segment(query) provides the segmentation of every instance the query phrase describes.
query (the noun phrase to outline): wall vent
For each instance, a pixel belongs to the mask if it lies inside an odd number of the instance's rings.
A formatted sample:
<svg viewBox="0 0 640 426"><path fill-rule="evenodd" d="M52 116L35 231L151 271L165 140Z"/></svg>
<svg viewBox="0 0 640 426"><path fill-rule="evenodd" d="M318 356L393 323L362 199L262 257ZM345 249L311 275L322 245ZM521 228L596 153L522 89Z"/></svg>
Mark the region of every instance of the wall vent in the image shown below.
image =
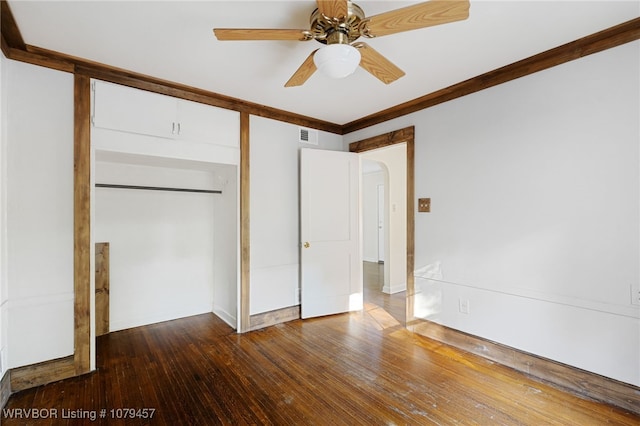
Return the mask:
<svg viewBox="0 0 640 426"><path fill-rule="evenodd" d="M299 142L302 143L310 144L314 145L318 145L318 131L313 129L299 127Z"/></svg>

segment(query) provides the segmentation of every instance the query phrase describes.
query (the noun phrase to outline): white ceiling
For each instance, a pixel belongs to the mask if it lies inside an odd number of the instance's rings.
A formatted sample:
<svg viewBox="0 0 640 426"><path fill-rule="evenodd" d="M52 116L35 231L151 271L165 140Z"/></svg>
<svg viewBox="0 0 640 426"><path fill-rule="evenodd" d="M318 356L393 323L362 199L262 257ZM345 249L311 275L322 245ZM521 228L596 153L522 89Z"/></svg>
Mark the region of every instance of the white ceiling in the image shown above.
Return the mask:
<svg viewBox="0 0 640 426"><path fill-rule="evenodd" d="M293 28L308 29L309 16L316 6L313 0L285 1L104 1L8 0L25 43L117 67L339 124L343 124L418 97L640 16L640 0L608 1L526 1L520 0L500 1L472 0L469 20L367 40L369 44L406 72L406 76L387 86L362 69L342 80L331 80L317 72L302 87L284 88L285 83L311 51L320 46L316 41L218 41L212 34L213 27L260 28ZM420 2L363 0L357 2L368 16Z"/></svg>

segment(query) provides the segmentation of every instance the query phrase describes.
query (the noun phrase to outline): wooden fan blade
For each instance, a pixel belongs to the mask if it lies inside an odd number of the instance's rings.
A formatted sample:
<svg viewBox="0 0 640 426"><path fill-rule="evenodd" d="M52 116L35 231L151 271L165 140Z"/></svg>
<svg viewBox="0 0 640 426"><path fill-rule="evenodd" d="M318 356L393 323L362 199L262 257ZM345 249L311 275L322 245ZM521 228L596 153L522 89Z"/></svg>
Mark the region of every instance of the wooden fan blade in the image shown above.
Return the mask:
<svg viewBox="0 0 640 426"><path fill-rule="evenodd" d="M361 56L360 66L384 83L389 84L395 81L406 74L403 71L382 55L367 44L365 43L357 43L353 46L359 49Z"/></svg>
<svg viewBox="0 0 640 426"><path fill-rule="evenodd" d="M348 5L347 0L317 0L318 10L327 17L340 19L346 17L348 12Z"/></svg>
<svg viewBox="0 0 640 426"><path fill-rule="evenodd" d="M244 29L222 28L216 28L213 31L218 40L224 41L235 40L292 40L305 41L313 38L308 30L290 29Z"/></svg>
<svg viewBox="0 0 640 426"><path fill-rule="evenodd" d="M316 70L317 68L313 60L314 55L318 49L316 49L309 55L298 69L287 82L284 87L290 87L299 86L305 83L311 76Z"/></svg>
<svg viewBox="0 0 640 426"><path fill-rule="evenodd" d="M470 5L468 0L433 0L426 2L394 10L370 17L368 22L364 26L364 34L376 37L448 23L466 19L468 18Z"/></svg>

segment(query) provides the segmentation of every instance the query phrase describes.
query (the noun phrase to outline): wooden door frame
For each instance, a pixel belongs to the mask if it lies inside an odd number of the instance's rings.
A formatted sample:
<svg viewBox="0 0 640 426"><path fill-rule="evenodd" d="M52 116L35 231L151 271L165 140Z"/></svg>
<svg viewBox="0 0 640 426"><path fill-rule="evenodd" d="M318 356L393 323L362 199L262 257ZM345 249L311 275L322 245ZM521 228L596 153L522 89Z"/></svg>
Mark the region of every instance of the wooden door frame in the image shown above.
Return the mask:
<svg viewBox="0 0 640 426"><path fill-rule="evenodd" d="M406 322L410 323L413 319L414 308L413 297L415 293L414 270L415 236L415 214L414 210L415 190L414 178L415 138L415 127L411 126L402 129L354 142L349 144L349 152L360 153L393 145L402 143L406 143L406 212L407 216L406 233L406 269L407 287Z"/></svg>

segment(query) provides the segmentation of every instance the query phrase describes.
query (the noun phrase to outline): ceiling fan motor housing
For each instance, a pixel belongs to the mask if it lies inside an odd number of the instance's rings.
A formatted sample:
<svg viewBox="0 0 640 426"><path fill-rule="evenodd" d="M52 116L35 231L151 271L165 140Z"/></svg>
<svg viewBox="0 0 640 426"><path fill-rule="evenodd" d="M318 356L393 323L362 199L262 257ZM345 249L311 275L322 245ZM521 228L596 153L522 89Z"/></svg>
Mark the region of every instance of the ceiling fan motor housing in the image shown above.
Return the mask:
<svg viewBox="0 0 640 426"><path fill-rule="evenodd" d="M319 9L315 9L311 15L310 20L310 30L316 40L321 43L326 44L348 44L353 42L363 35L360 29L365 17L363 10L357 5L348 0L347 17L328 17L321 13Z"/></svg>

